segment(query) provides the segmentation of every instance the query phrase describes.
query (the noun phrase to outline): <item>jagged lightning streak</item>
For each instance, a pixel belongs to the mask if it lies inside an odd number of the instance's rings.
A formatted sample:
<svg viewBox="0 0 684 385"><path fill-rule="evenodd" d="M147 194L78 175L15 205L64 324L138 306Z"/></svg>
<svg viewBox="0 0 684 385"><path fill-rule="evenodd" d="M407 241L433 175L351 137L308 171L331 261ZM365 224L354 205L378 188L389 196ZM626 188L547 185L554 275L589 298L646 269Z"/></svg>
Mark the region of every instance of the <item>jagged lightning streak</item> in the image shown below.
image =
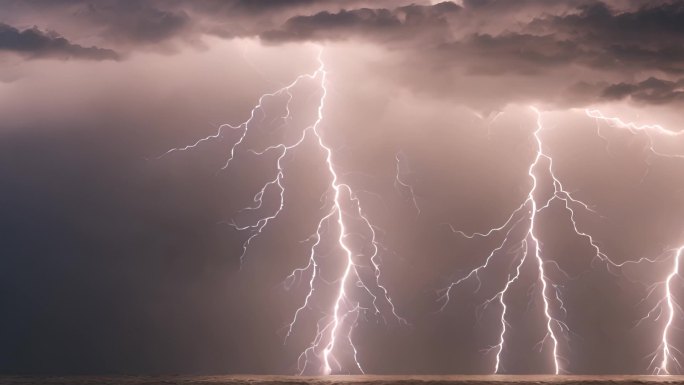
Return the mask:
<svg viewBox="0 0 684 385"><path fill-rule="evenodd" d="M498 343L490 348L496 351L494 372L498 374L501 361L500 357L505 341L505 336L507 329L506 315L507 311L507 307L504 296L512 284L517 281L520 275L522 266L524 264L527 257L528 249L527 241L523 239L522 243L523 249L522 256L516 266L514 274L509 274L508 278L502 290L498 292L492 297L486 301L484 305L485 307L497 299L502 309L500 321L501 329Z"/></svg>
<svg viewBox="0 0 684 385"><path fill-rule="evenodd" d="M322 372L329 375L333 370L332 363L338 361L332 356L344 322L352 313L356 323L358 313L362 309L358 303L350 307L347 288L351 279L372 297L373 310L377 314L381 312L378 306L378 298L363 280L354 259L354 254L346 240L349 234L344 218L343 200L345 195L357 209L356 213L370 233L371 254L369 258L374 274L374 284L380 291L385 304L389 306L391 315L400 322L406 323L404 319L398 316L386 289L380 282L380 264L378 258L379 248L374 227L361 208L360 201L349 185L341 183L333 162L333 151L324 141L320 128L323 118L323 111L327 94L326 81L327 74L323 62L319 57L320 66L314 75L320 79L320 86L323 90L318 109L318 115L312 129L319 146L325 154L325 163L331 178L330 187L333 196L331 206L327 214L321 218L314 236L315 241L310 251L308 264L303 268L295 269L289 278L293 279L297 274L310 269L312 271L309 283L309 290L303 304L297 309L288 329L289 337L300 313L306 309L313 294L318 266L315 249L320 242L324 225L333 218L338 228L337 242L345 257L345 266L339 281L330 321L320 320L313 341L300 356L300 362L305 362L300 366L302 374L307 368L310 354L322 356ZM352 350L355 365L359 371L363 370L357 358L357 352L351 338L352 329L348 328L347 339ZM322 352L318 355L315 351L322 346ZM352 309L344 310L345 306Z"/></svg>
<svg viewBox="0 0 684 385"><path fill-rule="evenodd" d="M535 233L538 209L536 200L533 196L537 189L538 180L534 170L542 157L547 158L549 163L549 171L553 178L555 187L557 179L551 170L552 164L551 158L543 153L543 147L540 133L542 129L541 114L535 107L533 109L537 115L537 128L534 132L534 138L537 144L537 153L533 163L529 166L528 174L533 182L532 187L528 195L528 200L531 204L529 226L527 235L533 241L534 249L534 256L537 262L539 271L539 280L542 285L541 292L541 296L543 300L543 306L544 316L546 317L547 331L545 338L550 337L552 341L552 354L554 362L554 370L555 374L559 374L560 370L558 355L558 340L554 331L553 324L554 322L562 328L562 323L554 318L550 312L550 299L547 295L547 289L549 285L544 267L544 262L541 255L541 250L540 243Z"/></svg>
<svg viewBox="0 0 684 385"><path fill-rule="evenodd" d="M253 197L254 206L247 207L243 210L259 210L263 203L263 196L270 187L276 186L279 190L280 201L277 209L270 215L258 219L255 223L242 226L238 225L234 222L228 222L229 225L240 231L247 230L251 232L250 236L243 242L240 258L242 264L251 242L259 235L269 222L279 215L284 207L284 189L282 182L284 175L281 161L285 158L289 151L297 147L302 143L309 128L306 128L299 139L294 143L289 145L282 143L274 146L270 146L261 151L247 150L256 155L262 155L270 151L281 150L276 162L277 172L273 179L268 181ZM222 138L225 129L242 130L239 138L230 148L227 160L221 170L228 168L235 155L247 136L258 112L263 112L263 104L266 99L284 94L288 96L285 108L285 115L280 117L285 123L290 117L289 103L293 100L290 91L304 79L313 79L315 75L307 74L299 76L291 83L274 92L264 94L259 98L258 103L251 111L248 120L238 125L221 124L216 133L200 139L192 144L171 149L158 157L158 159L175 152L188 151L196 148L203 143L213 140Z"/></svg>
<svg viewBox="0 0 684 385"><path fill-rule="evenodd" d="M676 314L682 315L682 308L677 302L672 291L673 280L679 276L680 263L684 249L684 245L676 250L673 260L674 260L672 269L663 283L664 289L664 298L660 302L665 302L667 310L667 321L662 331L660 347L661 362L655 369L655 374L672 374L671 369L671 364L675 364L681 370L681 364L677 356L683 353L670 343L670 332L674 327L673 323ZM658 355L654 355L655 360ZM661 304L655 305L660 306Z"/></svg>
<svg viewBox="0 0 684 385"><path fill-rule="evenodd" d="M593 257L615 267L623 265L611 260L600 248L598 244L590 234L581 230L576 219L576 210L582 210L597 214L589 205L573 196L564 186L554 170L553 158L545 150L542 135L543 127L542 114L536 107L531 107L536 116L536 127L532 134L535 150L535 154L528 168L527 176L532 183L523 201L507 218L503 224L483 232L466 233L449 225L453 232L468 239L487 238L502 234L503 238L489 253L482 264L476 267L444 288L440 298L443 302L442 310L448 305L453 290L464 282L473 279L477 282L477 291L481 286L480 274L490 266L494 259L500 254L509 255L504 250L507 245L518 244L523 253L522 257L514 257L518 262L497 293L484 302L486 306L497 300L501 308L500 317L500 333L498 343L489 350L495 350L494 373L501 372L501 355L504 350L507 321L506 316L508 306L505 301L506 293L518 279L523 266L528 260L536 265L537 281L542 302L542 313L545 325L544 337L538 344L542 350L546 342L550 344L550 357L552 361L552 372L559 375L563 370L561 363L563 360L560 354L560 336L564 336L569 332L569 328L559 315L567 313L557 285L550 281L546 267L554 268L564 275L568 276L555 261L543 258L542 243L537 235L538 214L551 206L554 201L560 201L567 213L575 235L583 239L593 251ZM539 201L539 185L541 176L546 174L551 181L552 193L548 199ZM515 232L522 224L526 225L523 236L517 237Z"/></svg>
<svg viewBox="0 0 684 385"><path fill-rule="evenodd" d="M677 249L673 250L672 267L663 281L657 282L650 286L648 293L642 302L646 300L656 293L658 288L662 286L663 295L647 313L647 314L638 321L637 326L647 319L654 318L656 322L665 314L666 321L661 332L660 342L657 349L649 355L651 358L648 368L653 367L652 373L657 375L666 374L664 375L675 374L672 370L673 363L679 372L682 367L680 359L684 354L671 341L671 331L676 328L674 324L675 316L681 319L684 315L684 311L678 302L673 291L673 281L680 276L680 267L682 255L684 252L684 246L681 246Z"/></svg>
<svg viewBox="0 0 684 385"><path fill-rule="evenodd" d="M321 128L325 103L328 92L325 66L319 51L318 59L319 67L312 73L298 76L293 82L274 92L262 95L258 103L251 111L249 119L240 125L222 125L216 134L205 137L190 145L169 150L163 156L175 152L193 149L205 142L221 138L225 129L241 130L239 138L230 148L228 158L222 169L229 167L248 137L251 127L257 123L256 116L266 114L263 110L264 101L275 96L286 95L285 114L279 117L286 125L291 117L290 103L293 98L293 90L304 81L314 81L320 90L314 124L304 128L294 140L269 146L261 150L250 149L246 151L258 157L274 151L279 151L275 163L275 173L253 196L253 204L242 211L257 211L262 209L266 193L274 188L278 196L275 209L261 216L253 223L242 225L230 222L232 227L240 231L248 231L249 235L242 245L240 259L242 263L253 241L264 233L265 228L285 210L285 159L290 152L303 146L308 135L313 135L318 151L322 152L324 167L328 174L329 184L323 215L319 218L315 232L309 240L313 242L309 250L307 264L293 270L283 283L288 290L305 274L310 274L308 281L308 291L287 327L286 340L291 336L298 321L311 306L316 292L321 292L330 282L322 277L318 249L326 234L336 232L334 241L343 256L343 267L332 284L334 288L329 313L318 320L313 339L297 360L301 375L312 370L313 360L319 360L319 367L313 373L328 374L345 370L335 355L338 347L344 343L351 352L351 360L356 370L363 373L352 336L361 313L369 310L387 320L387 316L401 323L407 322L398 315L386 288L381 282L380 244L376 235L376 228L362 209L360 200L351 187L341 181L333 160L333 149L325 141ZM368 246L363 250L355 251L347 239L364 231ZM352 216L362 224L363 229L349 230L353 225L347 222L347 216ZM368 300L355 298L355 289L359 289L366 293ZM372 274L362 274L361 269L370 270Z"/></svg>
<svg viewBox="0 0 684 385"><path fill-rule="evenodd" d="M606 116L598 109L585 109L585 114L590 117L596 119L596 121L603 121L614 127L628 130L633 133L644 133L648 140L648 149L653 155L672 158L684 158L684 154L664 154L655 149L654 138L652 135L656 134L671 138L684 137L684 131L676 131L670 130L660 125L654 124L648 124L640 125L633 122L625 122L619 118Z"/></svg>
<svg viewBox="0 0 684 385"><path fill-rule="evenodd" d="M683 316L684 312L678 303L672 290L673 282L679 275L681 259L684 252L684 246L681 246L674 251L672 258L672 268L662 282L657 282L651 286L644 300L648 299L657 292L658 287L663 287L663 295L637 324L654 317L657 322L664 313L666 321L661 332L661 337L658 349L653 354L648 368L653 367L653 374L673 374L672 366L676 364L677 370L681 370L680 358L684 355L671 341L670 336L676 315ZM631 122L626 122L616 117L609 117L596 109L585 109L586 116L593 118L598 122L602 121L613 127L627 130L634 134L643 133L647 136L647 148L652 155L666 158L679 159L684 159L684 154L667 154L660 152L655 148L653 135L659 135L670 138L684 137L684 131L674 131L667 129L660 125L653 125L649 124L641 125ZM642 258L636 262L645 261L653 263L661 262L661 258L650 259Z"/></svg>

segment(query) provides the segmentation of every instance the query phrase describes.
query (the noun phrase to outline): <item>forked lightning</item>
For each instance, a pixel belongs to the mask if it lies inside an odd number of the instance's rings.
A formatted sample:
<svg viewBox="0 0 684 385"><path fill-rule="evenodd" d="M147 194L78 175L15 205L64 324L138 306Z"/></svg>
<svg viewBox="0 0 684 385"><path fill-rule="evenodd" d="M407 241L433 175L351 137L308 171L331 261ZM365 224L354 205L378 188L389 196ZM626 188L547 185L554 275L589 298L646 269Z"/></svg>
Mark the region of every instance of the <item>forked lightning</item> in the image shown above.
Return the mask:
<svg viewBox="0 0 684 385"><path fill-rule="evenodd" d="M284 210L286 202L285 196L286 156L292 151L303 149L308 135L313 135L317 147L312 151L319 151L330 184L325 195L325 207L312 237L307 262L303 267L295 268L285 280L285 287L290 288L308 274L308 291L287 327L286 340L291 337L300 318L308 311L312 312L311 302L318 292L324 293L326 287L332 284L335 288L327 313L318 320L311 341L298 358L299 373L321 374L363 372L353 340L354 328L362 314L369 312L386 320L392 319L399 323L406 323L397 313L386 288L381 283L380 245L376 237L376 229L362 208L361 203L351 186L342 182L334 162L332 147L326 143L322 129L327 88L327 73L320 52L318 58L319 67L312 73L301 75L288 85L272 93L262 95L258 103L252 110L248 120L236 126L226 124L220 127L217 133L201 139L190 145L169 150L165 154L194 149L208 141L221 138L224 129L241 130L239 138L231 147L223 169L227 168L239 153L253 126L258 124L254 116L265 113L262 106L266 99L285 95L285 115L280 117L286 125L290 119L290 105L295 87L305 82L313 82L319 90L315 121L311 126L301 128L299 135L288 142L281 142L261 150L246 149L246 152L259 156L278 150L274 175L253 196L253 204L244 210L256 211L261 209L267 192L274 188L278 194L277 208L265 214L252 223L243 225L230 223L235 229L248 232L248 236L242 245L241 262L245 259L251 245ZM318 248L327 234L333 234L336 245L344 260L342 271L330 271L327 275L337 275L332 283L322 277L320 258ZM362 250L355 250L349 242L349 237L362 232L367 233L367 246ZM350 230L351 224L347 223L347 217L352 217L366 228ZM344 359L353 362L353 367L344 367L337 353L346 354ZM361 274L361 269L369 269L373 274ZM361 293L367 298L357 298Z"/></svg>

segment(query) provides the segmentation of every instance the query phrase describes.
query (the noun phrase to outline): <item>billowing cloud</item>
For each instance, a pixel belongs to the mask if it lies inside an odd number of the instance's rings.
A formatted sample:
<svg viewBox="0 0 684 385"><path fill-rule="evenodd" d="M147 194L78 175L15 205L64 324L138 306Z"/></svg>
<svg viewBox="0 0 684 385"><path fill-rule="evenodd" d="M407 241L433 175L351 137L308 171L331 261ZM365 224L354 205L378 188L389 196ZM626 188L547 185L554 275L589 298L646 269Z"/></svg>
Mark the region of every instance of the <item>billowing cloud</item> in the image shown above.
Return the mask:
<svg viewBox="0 0 684 385"><path fill-rule="evenodd" d="M114 51L96 47L86 47L72 43L67 39L56 34L41 31L35 27L21 31L18 29L4 23L0 23L0 51L7 51L17 53L28 58L72 58L94 60L116 60L120 56Z"/></svg>
<svg viewBox="0 0 684 385"><path fill-rule="evenodd" d="M461 7L453 3L447 2L432 6L423 6L413 5L401 7L394 9L378 9L364 8L353 10L344 10L334 13L324 11L311 16L299 16L288 19L280 29L262 33L261 37L270 41L297 40L337 40L355 38L378 40L385 42L396 41L405 44L420 36L429 36L434 39L433 43L447 36L449 31L447 17L460 11Z"/></svg>
<svg viewBox="0 0 684 385"><path fill-rule="evenodd" d="M676 2L642 6L635 10L622 12L613 11L604 3L596 2L579 8L579 12L565 15L539 18L532 21L529 27L551 31L557 35L581 44L591 56L584 61L588 65L614 69L618 67L639 70L658 70L677 73L684 71L684 16L684 3Z"/></svg>
<svg viewBox="0 0 684 385"><path fill-rule="evenodd" d="M484 111L502 109L507 102L523 103L544 101L559 106L586 104L612 95L610 91L604 93L601 86L579 88L577 84L633 84L643 82L652 77L668 82L676 81L684 71L684 4L680 1L626 1L575 0L560 2L526 0L513 2L497 0L471 0L431 4L427 2L346 0L342 1L318 0L277 1L269 0L116 2L110 1L91 3L75 0L46 3L37 0L28 2L10 2L5 19L19 25L38 7L45 7L45 22L51 29L68 31L98 45L110 46L121 52L154 50L172 53L184 45L202 46L207 34L224 38L257 38L270 45L291 42L313 42L328 44L347 41L368 43L393 52L393 63L386 63L395 78L387 81L401 84L417 92L443 96L449 91L457 101L467 99L456 91L464 76L476 76L488 82L501 84L502 89L492 88L486 103L473 102L473 107ZM58 40L45 46L66 45L63 49L84 56L107 56L105 52ZM655 101L642 93L629 99L635 103ZM659 103L680 101L679 97L662 97ZM26 34L40 34L31 28Z"/></svg>
<svg viewBox="0 0 684 385"><path fill-rule="evenodd" d="M608 86L603 91L602 96L608 99L623 99L628 97L635 101L652 104L664 104L672 102L679 102L684 101L684 78L677 81L668 81L651 77L644 81L632 84L628 83L621 83Z"/></svg>
<svg viewBox="0 0 684 385"><path fill-rule="evenodd" d="M95 3L89 4L80 16L94 23L105 26L101 34L106 38L116 41L142 45L153 44L182 35L190 22L189 16L184 12L159 9L138 1L106 3L101 4Z"/></svg>

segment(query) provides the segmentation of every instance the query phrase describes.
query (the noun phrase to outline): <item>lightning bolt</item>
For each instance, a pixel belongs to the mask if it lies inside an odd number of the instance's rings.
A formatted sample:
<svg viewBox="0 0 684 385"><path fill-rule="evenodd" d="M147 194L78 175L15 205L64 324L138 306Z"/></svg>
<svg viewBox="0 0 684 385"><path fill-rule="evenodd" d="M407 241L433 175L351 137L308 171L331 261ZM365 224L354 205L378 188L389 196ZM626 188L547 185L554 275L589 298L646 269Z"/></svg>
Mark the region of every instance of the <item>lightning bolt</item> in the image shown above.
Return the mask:
<svg viewBox="0 0 684 385"><path fill-rule="evenodd" d="M328 94L327 83L327 73L320 49L318 57L319 67L312 73L298 76L293 82L274 92L261 95L248 120L236 126L227 124L220 126L218 132L186 146L171 149L162 155L195 149L205 142L221 138L226 129L240 130L240 136L230 148L227 159L222 169L228 168L233 160L238 155L253 127L260 122L256 117L267 115L262 106L267 99L284 96L286 101L283 115L278 117L286 126L291 119L290 103L296 87L305 82L314 82L319 91L315 123L302 129L294 139L275 144L259 150L247 149L247 152L259 157L271 152L277 152L274 175L253 195L253 204L241 211L258 211L262 208L267 191L275 190L277 194L276 208L264 214L251 223L239 225L233 221L227 223L239 231L246 231L249 235L243 243L240 258L242 264L251 245L285 209L285 194L286 160L289 153L305 146L307 136L313 136L317 151L322 154L322 160L329 182L327 191L324 195L323 213L318 220L316 229L308 241L312 242L306 265L294 269L283 282L285 288L290 289L302 278L308 275L308 290L287 328L285 342L293 335L299 320L310 310L316 310L313 303L317 294L327 303L328 309L316 323L316 329L310 342L296 360L300 374L310 373L327 374L356 371L363 373L356 346L353 341L353 333L361 315L371 313L382 318L386 322L393 320L401 324L406 324L406 320L399 316L386 288L382 283L381 252L384 248L378 240L376 228L362 208L361 201L350 185L342 182L334 162L333 149L326 141L321 129L324 119L325 102ZM323 278L322 254L318 250L323 240L330 235L343 259L341 271L332 270L327 274L335 274L335 279L330 281ZM345 369L337 355L349 352L345 359L353 362L353 368ZM365 246L357 250L349 240L354 236L365 240ZM325 296L326 288L333 286L333 295Z"/></svg>
<svg viewBox="0 0 684 385"><path fill-rule="evenodd" d="M545 325L544 336L538 343L541 351L548 345L552 364L551 372L559 374L563 371L562 364L564 360L559 353L561 336L566 338L570 330L568 326L560 317L567 313L559 291L559 286L550 280L547 269L553 268L569 278L556 261L545 258L543 254L542 243L537 233L538 221L538 214L551 206L555 202L560 202L567 213L575 235L583 239L592 251L594 258L613 266L623 265L611 260L600 248L598 244L590 234L582 230L576 219L577 210L597 214L587 203L575 197L566 189L554 170L553 158L545 149L542 135L543 127L542 114L536 107L531 107L536 116L536 127L532 134L535 154L529 165L527 174L530 181L530 187L523 201L508 216L502 225L480 232L468 233L449 225L453 232L467 239L485 239L503 234L501 241L488 253L482 264L474 268L441 290L442 311L450 302L452 291L466 281L475 280L477 284L476 291L481 288L480 274L488 268L496 257L511 257L511 253L505 251L505 247L517 245L519 252L512 255L512 270L497 293L485 301L485 307L497 301L501 309L499 321L500 331L498 343L487 350L495 352L493 371L498 374L502 369L501 363L505 345L505 337L508 323L506 317L508 306L505 300L507 292L516 283L525 264L534 264L536 269L538 290L542 303L542 316ZM538 196L540 179L544 175L549 176L553 191L548 199L540 200ZM522 226L524 230L522 236L517 235L515 231Z"/></svg>
<svg viewBox="0 0 684 385"><path fill-rule="evenodd" d="M670 332L674 327L673 322L676 314L681 317L683 312L672 291L673 281L679 276L680 264L684 249L684 245L677 249L673 258L673 266L665 281L661 283L664 289L664 293L663 297L655 307L665 306L667 315L666 325L663 328L659 351L661 358L660 364L654 370L654 374L672 374L672 364L676 365L677 369L681 369L681 364L677 356L681 356L682 352L674 346L670 341ZM653 360L657 360L658 353L653 355Z"/></svg>
<svg viewBox="0 0 684 385"><path fill-rule="evenodd" d="M653 136L655 134L662 135L668 137L684 137L684 131L676 131L670 130L660 125L654 124L648 124L640 125L633 122L626 122L619 118L606 116L599 109L585 109L585 114L589 117L596 119L598 121L603 121L612 126L628 130L633 133L645 133L649 139L649 150L658 155L677 157L682 158L684 155L668 155L660 153L654 149Z"/></svg>
<svg viewBox="0 0 684 385"><path fill-rule="evenodd" d="M289 337L300 313L306 309L314 292L314 285L317 278L316 271L318 267L316 249L320 242L325 225L334 220L338 226L337 243L345 257L345 266L342 274L339 278L337 292L330 317L325 317L319 320L316 334L310 345L299 357L301 374L307 370L310 356L322 357L322 374L332 374L334 363L338 366L338 371L342 369L333 354L340 338L341 329L345 327L345 321L351 317L355 321L347 323L346 340L353 353L353 360L357 370L363 373L363 369L357 358L357 351L351 337L353 326L358 318L361 310L368 310L349 297L348 288L351 285L362 288L372 299L372 310L377 314L381 313L379 301L383 301L392 317L401 323L407 322L398 315L385 287L381 283L381 268L379 258L380 245L377 240L375 227L363 211L358 197L350 186L341 182L333 161L333 150L325 143L320 127L323 120L324 103L327 95L326 81L327 73L319 54L320 67L313 76L320 79L320 86L323 90L320 100L317 119L313 126L313 132L325 156L325 164L330 176L330 191L332 191L332 198L329 210L321 219L313 237L315 241L310 251L308 264L303 268L295 269L290 276L291 279L307 269L312 271L309 283L309 291L301 307L298 308L288 330ZM371 250L368 258L374 278L370 284L364 280L360 271L361 266L355 262L355 255L347 241L350 234L344 219L345 212L343 205L344 198L357 208L355 213L370 233L369 241ZM380 293L376 295L371 285L378 289Z"/></svg>
<svg viewBox="0 0 684 385"><path fill-rule="evenodd" d="M684 313L673 292L673 285L675 280L680 277L680 266L682 255L684 251L684 245L675 249L672 258L672 267L667 274L664 280L651 285L646 296L642 302L648 299L657 293L660 287L663 293L654 306L638 321L637 325L648 319L652 318L657 322L664 314L666 321L661 332L661 337L659 345L656 351L650 355L652 358L648 368L653 367L653 374L673 374L673 365L680 371L681 367L680 359L684 353L671 343L670 335L674 326L675 316L683 317ZM684 155L678 154L667 154L660 152L655 148L654 141L655 134L669 138L684 137L684 131L674 131L657 124L646 124L642 125L632 122L626 122L619 118L607 116L597 109L585 109L586 116L593 118L598 122L602 121L615 128L628 130L633 134L645 134L647 141L647 149L652 155L672 159L684 159ZM632 263L647 262L654 263L666 261L670 258L642 258Z"/></svg>
<svg viewBox="0 0 684 385"><path fill-rule="evenodd" d="M484 305L486 307L497 299L501 307L501 316L500 321L501 329L498 343L489 350L495 350L496 352L495 358L494 373L498 373L501 365L501 358L500 356L503 349L508 324L506 321L506 317L507 307L504 296L512 284L517 281L520 275L522 265L524 264L528 254L528 247L527 240L522 240L522 256L515 268L515 274L509 274L508 278L502 290L486 301Z"/></svg>
<svg viewBox="0 0 684 385"><path fill-rule="evenodd" d="M507 218L502 225L480 232L468 233L449 225L453 232L467 239L483 239L503 234L502 240L491 250L482 263L451 283L443 289L440 298L443 302L442 311L449 305L452 290L468 280L476 280L476 292L481 288L480 274L489 267L494 259L501 254L512 256L502 250L509 244L518 244L522 254L514 252L512 269L500 290L484 302L483 307L497 302L501 307L499 342L486 351L494 351L494 373L500 373L502 357L505 345L505 337L508 324L506 318L508 306L505 301L506 293L519 278L521 270L529 257L535 262L542 301L542 311L546 326L545 337L538 343L541 349L546 341L550 342L554 373L559 374L563 369L561 364L563 360L559 353L560 336L565 336L570 330L557 314L567 314L557 285L549 280L545 266L552 266L564 275L568 276L555 261L544 258L542 251L542 243L536 233L537 215L556 201L560 202L567 213L575 235L583 239L591 250L595 259L604 262L608 268L621 268L630 264L653 263L663 262L663 257L651 258L646 257L619 262L613 260L601 250L598 243L592 235L581 229L576 218L577 210L599 214L583 201L574 197L564 186L554 171L553 158L545 151L542 135L543 128L542 112L531 106L537 117L536 129L532 134L537 153L528 167L528 176L531 181L531 186L525 199ZM656 292L657 287L662 286L665 290L662 298L644 319L657 314L656 319L662 314L667 314L667 321L662 332L662 340L658 351L653 354L652 365L660 357L660 364L655 368L654 373L669 374L672 362L680 366L676 356L681 353L668 339L675 315L683 313L672 292L672 282L678 275L683 247L677 250L672 270L664 281L655 284L649 292L649 296ZM585 109L586 115L599 121L604 121L614 127L628 130L634 134L643 133L647 136L647 149L652 155L671 158L684 158L683 155L662 153L655 148L654 135L669 137L684 137L684 132L669 130L659 125L640 125L613 117L607 117L597 109ZM554 193L545 201L538 201L538 187L542 170L550 177ZM514 231L523 223L527 226L524 236L516 238ZM598 135L605 139L599 129Z"/></svg>

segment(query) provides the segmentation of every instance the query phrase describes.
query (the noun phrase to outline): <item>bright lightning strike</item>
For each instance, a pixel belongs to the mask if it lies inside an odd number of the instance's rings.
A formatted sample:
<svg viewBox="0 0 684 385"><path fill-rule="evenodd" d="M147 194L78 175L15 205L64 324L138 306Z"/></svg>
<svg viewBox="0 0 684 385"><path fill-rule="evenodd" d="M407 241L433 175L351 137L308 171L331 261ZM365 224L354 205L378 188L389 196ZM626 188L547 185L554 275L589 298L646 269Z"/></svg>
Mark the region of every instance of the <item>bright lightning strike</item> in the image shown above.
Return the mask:
<svg viewBox="0 0 684 385"><path fill-rule="evenodd" d="M675 318L684 318L684 312L677 300L673 288L676 279L680 277L680 269L681 259L684 252L684 246L681 246L673 252L672 261L672 266L663 281L657 282L651 286L644 300L648 299L658 293L658 289L662 287L662 295L656 303L637 324L639 324L648 319L659 321L663 315L666 319L661 332L661 337L658 349L652 354L649 368L653 368L653 374L675 374L674 367L680 372L682 367L680 362L684 355L672 342L671 334L674 327ZM684 155L678 154L666 154L658 151L654 145L654 135L672 138L684 136L684 131L673 131L658 125L640 125L633 122L625 122L619 118L605 116L601 111L585 109L586 116L593 118L598 122L602 121L613 127L627 130L634 134L644 133L648 139L647 148L651 154L661 157L676 159L683 159ZM642 258L634 263L645 261L653 263L665 261L661 258L652 259Z"/></svg>
<svg viewBox="0 0 684 385"><path fill-rule="evenodd" d="M508 306L505 300L507 292L517 281L523 268L528 264L533 264L537 277L538 290L542 303L541 315L545 323L544 337L538 343L541 349L547 348L552 365L550 370L556 374L563 372L561 351L561 337L565 337L570 331L566 323L560 318L567 313L557 285L550 280L547 270L552 268L568 276L555 261L545 258L543 254L542 243L538 235L538 214L548 208L555 202L560 202L567 213L575 235L584 240L592 251L594 258L613 266L622 266L613 261L602 251L593 237L581 229L576 219L577 210L597 214L589 205L573 196L564 186L554 170L553 157L546 152L542 136L543 127L542 114L537 108L531 107L536 115L536 127L532 134L535 151L535 155L528 167L528 175L531 185L522 203L510 214L502 225L481 232L467 233L450 226L453 232L468 239L489 238L503 234L501 240L488 254L482 263L445 287L440 298L443 302L442 310L449 304L453 290L467 280L476 280L478 291L481 286L481 274L490 266L495 258L513 257L512 270L505 281L500 284L501 289L484 302L485 307L497 301L501 309L499 341L488 350L495 352L493 371L498 374L503 368L501 364L505 346L505 339L508 323L506 319ZM548 199L540 200L539 184L544 177L551 180L552 193ZM506 251L511 245L520 252L512 253ZM522 235L518 235L515 231L522 227Z"/></svg>
<svg viewBox="0 0 684 385"><path fill-rule="evenodd" d="M674 260L672 268L665 281L660 284L664 287L664 294L663 298L656 306L666 306L666 323L663 328L660 346L660 362L654 371L657 374L673 374L671 366L675 365L679 371L682 367L678 357L682 357L682 352L673 345L670 339L670 333L674 326L675 315L683 316L683 312L674 295L672 288L675 279L680 277L680 266L682 255L684 252L684 245L675 251ZM657 352L652 358L657 360Z"/></svg>
<svg viewBox="0 0 684 385"><path fill-rule="evenodd" d="M586 109L585 111L586 115L599 121L603 121L614 127L629 130L632 134L643 133L646 135L648 141L647 143L648 149L653 155L670 158L680 158L684 159L684 155L678 154L666 154L658 151L655 147L653 134L671 138L684 137L684 131L674 131L667 129L660 125L640 125L633 122L626 122L616 117L610 117L606 116L600 111L596 109ZM598 135L601 136L599 129Z"/></svg>
<svg viewBox="0 0 684 385"><path fill-rule="evenodd" d="M516 266L514 274L510 274L502 290L495 294L496 295L485 302L485 307L497 299L502 309L500 321L501 330L498 343L494 346L491 349L496 351L494 372L498 373L500 368L501 360L500 356L503 349L507 327L506 317L507 307L504 297L510 286L520 277L521 267L525 262L528 252L528 245L526 240L522 240L522 256Z"/></svg>
<svg viewBox="0 0 684 385"><path fill-rule="evenodd" d="M231 147L226 161L222 169L226 169L239 154L254 125L260 124L256 117L266 115L263 106L267 99L285 96L286 102L284 115L277 118L288 124L291 118L290 102L294 99L295 88L306 82L313 82L319 90L315 122L311 125L300 129L300 134L290 141L284 141L260 150L247 149L246 151L259 157L271 152L277 152L274 175L253 195L253 205L243 210L256 212L262 209L266 193L274 189L278 196L275 209L262 215L254 222L242 225L231 222L231 226L239 231L247 231L249 235L242 245L241 262L243 262L252 244L285 209L286 178L286 160L289 153L305 146L308 135L313 135L316 149L322 156L321 160L329 181L328 190L324 195L325 203L315 231L309 240L313 242L309 250L307 263L302 267L294 269L284 281L287 290L308 274L308 291L287 327L286 340L292 336L299 321L307 312L314 309L313 302L318 295L320 301L328 302L328 309L317 322L311 341L300 355L297 361L300 373L325 374L363 371L353 339L354 328L362 314L371 313L387 321L391 319L401 324L407 322L398 315L386 288L382 283L380 252L382 248L376 236L376 228L363 210L359 199L351 186L342 182L334 162L332 147L326 143L322 129L327 89L327 73L320 52L318 58L319 67L312 73L298 76L293 82L274 92L262 95L247 121L236 126L222 125L216 134L205 137L190 145L169 150L162 156L175 152L194 149L205 142L221 138L225 129L240 130L240 137ZM336 276L332 281L323 278L321 255L318 249L328 234L333 234L332 238L343 258L341 271L327 272ZM358 236L365 240L366 245L359 250L349 239ZM344 360L351 361L353 367L345 368L339 355L345 355ZM333 295L325 295L332 285Z"/></svg>
<svg viewBox="0 0 684 385"><path fill-rule="evenodd" d="M682 255L684 254L684 245L673 251L672 266L665 279L650 286L648 293L644 301L657 294L659 289L662 289L662 294L653 307L638 321L637 326L646 320L652 319L656 322L665 317L665 322L660 333L660 341L656 350L648 356L652 357L649 364L649 369L652 368L652 373L657 375L664 374L666 375L673 374L681 370L682 366L680 361L684 355L673 343L671 333L676 328L674 323L676 318L680 318L684 317L684 311L678 302L673 289L675 282L680 276L680 268Z"/></svg>
<svg viewBox="0 0 684 385"><path fill-rule="evenodd" d="M587 116L600 120L605 121L612 125L630 130L634 133L639 132L651 132L670 137L684 136L683 131L675 131L667 129L660 125L654 124L650 124L640 125L633 122L626 122L616 117L609 117L604 115L600 110L594 109L586 109L585 112Z"/></svg>
<svg viewBox="0 0 684 385"><path fill-rule="evenodd" d="M367 310L349 296L348 290L350 285L362 288L372 299L372 310L376 315L381 313L379 302L383 302L395 320L405 324L405 320L398 316L386 289L380 282L381 269L379 259L379 244L376 238L376 232L367 215L363 212L359 199L349 185L340 182L333 160L333 151L324 141L320 128L323 118L324 103L327 95L326 81L327 73L319 55L320 67L313 76L320 80L320 86L323 91L319 102L317 119L312 129L319 146L324 151L326 167L330 175L330 189L332 197L328 213L320 219L314 236L316 240L311 249L309 263L302 269L295 269L289 279L308 269L312 270L308 294L302 306L298 308L288 330L289 334L297 320L297 315L306 308L313 293L316 276L315 270L317 265L315 248L321 240L324 226L334 219L338 228L337 243L345 257L345 266L342 274L338 280L338 287L330 317L319 320L316 335L307 349L299 357L301 373L306 372L311 355L322 358L322 373L329 374L335 370L340 371L342 367L334 356L334 352L342 333L341 329L346 328L347 343L353 352L353 360L357 370L364 372L357 358L357 352L351 337L353 326L358 318L360 311ZM345 199L356 207L356 216L362 221L370 235L369 239L371 252L367 255L374 278L370 284L363 279L359 269L363 267L355 263L355 255L347 241L350 234L344 219L345 211L342 204ZM371 286L379 290L379 294L374 290ZM354 321L347 321L351 317Z"/></svg>

